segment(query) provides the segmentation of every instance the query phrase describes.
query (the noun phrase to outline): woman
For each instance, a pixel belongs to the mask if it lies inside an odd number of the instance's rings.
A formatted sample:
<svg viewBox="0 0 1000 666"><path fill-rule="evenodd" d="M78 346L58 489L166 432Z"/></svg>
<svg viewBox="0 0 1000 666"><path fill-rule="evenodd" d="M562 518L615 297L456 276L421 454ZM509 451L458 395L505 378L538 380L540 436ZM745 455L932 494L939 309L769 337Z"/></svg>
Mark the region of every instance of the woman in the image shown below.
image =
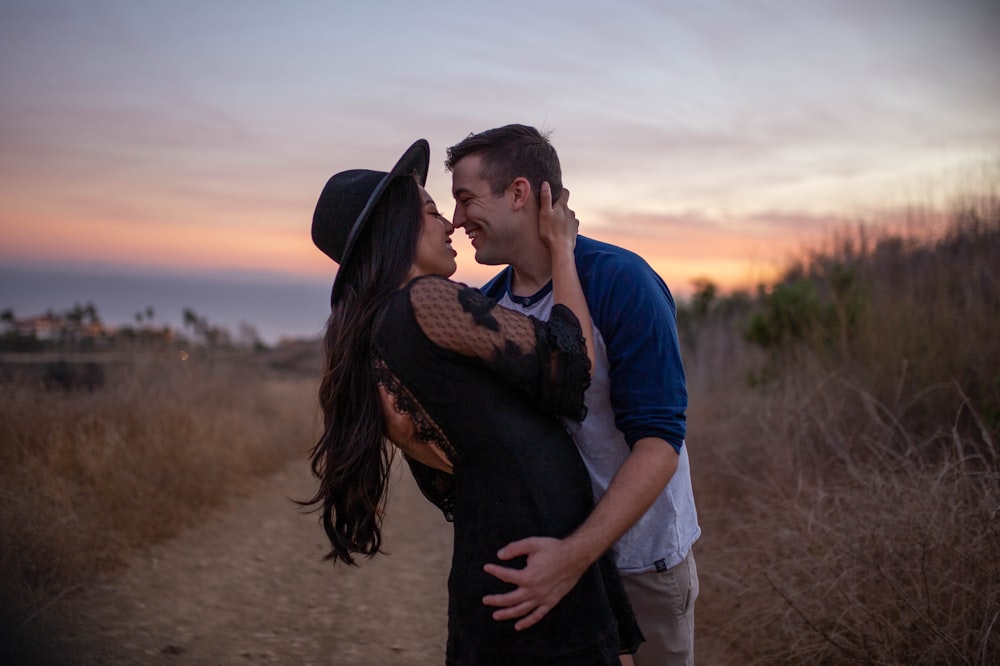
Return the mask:
<svg viewBox="0 0 1000 666"><path fill-rule="evenodd" d="M545 323L499 307L473 289L447 280L456 270L451 227L424 189L430 148L422 139L411 146L389 173L356 169L334 175L323 190L314 215L312 233L315 244L340 265L331 294L331 311L325 339L326 367L320 391L325 430L312 452L312 466L321 486L309 503L323 507L321 521L333 548L327 558L353 563L353 554L378 554L392 447L387 443L379 390L391 395L396 409L410 416L427 455L411 450L407 460L424 493L454 521L455 537L449 587L448 664L617 664L620 643L631 652L641 639L612 565L592 565L565 599L529 630L514 631L514 621L496 622L481 598L512 589L482 570L504 544L532 535L566 536L583 521L594 507L589 478L573 442L555 415L584 417L583 393L589 382L590 319L572 260L577 224L563 204L553 210L547 188L543 188L541 235L551 249L555 305L551 320Z"/></svg>

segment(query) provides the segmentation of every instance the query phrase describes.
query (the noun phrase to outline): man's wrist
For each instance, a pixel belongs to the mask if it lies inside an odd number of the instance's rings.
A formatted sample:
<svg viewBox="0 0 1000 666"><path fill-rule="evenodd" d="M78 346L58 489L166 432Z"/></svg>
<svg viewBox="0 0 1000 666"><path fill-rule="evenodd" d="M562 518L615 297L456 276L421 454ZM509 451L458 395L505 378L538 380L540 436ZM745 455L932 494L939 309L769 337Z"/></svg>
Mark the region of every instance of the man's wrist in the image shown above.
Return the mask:
<svg viewBox="0 0 1000 666"><path fill-rule="evenodd" d="M575 259L572 245L568 244L551 249L551 259L554 272L560 268L563 268L571 265L575 266Z"/></svg>
<svg viewBox="0 0 1000 666"><path fill-rule="evenodd" d="M610 546L604 547L602 541L577 531L562 540L566 550L566 561L568 566L581 573L588 567L599 559L607 550Z"/></svg>

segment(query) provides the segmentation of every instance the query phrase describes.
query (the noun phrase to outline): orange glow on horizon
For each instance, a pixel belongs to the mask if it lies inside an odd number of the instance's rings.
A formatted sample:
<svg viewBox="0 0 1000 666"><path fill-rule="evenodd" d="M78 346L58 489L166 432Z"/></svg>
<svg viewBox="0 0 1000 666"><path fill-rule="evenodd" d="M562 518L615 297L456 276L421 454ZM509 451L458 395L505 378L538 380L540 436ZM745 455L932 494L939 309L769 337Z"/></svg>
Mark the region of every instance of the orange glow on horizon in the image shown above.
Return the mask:
<svg viewBox="0 0 1000 666"><path fill-rule="evenodd" d="M146 220L107 215L58 214L57 206L49 202L47 209L26 211L23 203L3 215L0 259L39 261L97 262L174 270L240 270L276 273L309 280L332 280L338 267L312 245L307 223L276 225L275 221L309 219L307 210L235 211L231 208L221 210L208 225L193 213L191 204L159 207L146 203ZM816 246L833 219L776 213L718 219L692 213L662 215L634 214L582 224L581 232L595 239L615 244L640 254L665 281L677 299L689 297L694 279L708 279L725 291L756 288L758 284L772 282L803 248ZM453 279L479 287L503 267L476 265L472 246L461 230L452 237L460 266ZM580 219L600 219L595 215L578 211Z"/></svg>
<svg viewBox="0 0 1000 666"><path fill-rule="evenodd" d="M584 234L598 240L614 244L640 254L664 280L676 298L685 298L691 295L693 281L704 278L710 280L725 292L741 289L755 289L758 284L771 282L778 277L788 258L801 248L801 242L791 237L773 241L765 246L759 239L746 240L728 236L694 231L685 239L648 237L642 238L598 228L591 232L581 230ZM464 234L453 235L453 244L458 252L459 267L453 279L475 286L480 286L499 272L503 266L485 266L474 263L474 250Z"/></svg>

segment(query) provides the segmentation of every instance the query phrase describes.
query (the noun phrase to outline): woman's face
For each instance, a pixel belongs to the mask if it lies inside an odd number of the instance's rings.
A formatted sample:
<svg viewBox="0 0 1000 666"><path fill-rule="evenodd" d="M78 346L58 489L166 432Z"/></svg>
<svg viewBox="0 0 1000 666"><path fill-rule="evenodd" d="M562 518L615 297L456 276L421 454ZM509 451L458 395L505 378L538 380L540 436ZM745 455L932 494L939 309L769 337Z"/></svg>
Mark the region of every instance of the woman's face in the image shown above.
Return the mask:
<svg viewBox="0 0 1000 666"><path fill-rule="evenodd" d="M431 274L449 277L457 270L456 259L457 253L452 247L450 236L455 231L449 220L439 213L436 204L424 188L420 186L419 190L422 203L422 224L417 244L415 260L410 272L410 278Z"/></svg>

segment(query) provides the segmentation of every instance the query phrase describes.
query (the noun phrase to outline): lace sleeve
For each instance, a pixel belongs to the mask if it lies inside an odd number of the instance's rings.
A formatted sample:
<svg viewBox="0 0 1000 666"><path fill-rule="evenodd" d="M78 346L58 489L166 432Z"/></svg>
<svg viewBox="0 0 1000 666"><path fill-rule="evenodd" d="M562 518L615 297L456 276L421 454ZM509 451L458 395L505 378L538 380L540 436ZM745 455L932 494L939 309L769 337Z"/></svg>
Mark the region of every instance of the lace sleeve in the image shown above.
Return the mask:
<svg viewBox="0 0 1000 666"><path fill-rule="evenodd" d="M496 302L473 289L441 278L428 277L415 280L410 286L410 299L416 321L429 340L439 346L483 363L484 371L492 372L526 392L545 410L580 420L585 416L584 393L589 383L589 362L579 322L570 310L560 305L554 307L549 321L545 322L499 306Z"/></svg>
<svg viewBox="0 0 1000 666"><path fill-rule="evenodd" d="M455 505L454 488L454 479L452 475L430 467L404 454L404 458L408 465L419 489L426 499L438 507L448 522L453 522Z"/></svg>
<svg viewBox="0 0 1000 666"><path fill-rule="evenodd" d="M413 421L416 439L437 445L453 464L459 457L451 443L418 402L387 367L383 359L376 354L373 358L373 377L376 383L384 387L391 396L397 410L408 415ZM454 521L454 479L453 475L428 466L401 451L422 494L442 511L446 520L450 522Z"/></svg>

